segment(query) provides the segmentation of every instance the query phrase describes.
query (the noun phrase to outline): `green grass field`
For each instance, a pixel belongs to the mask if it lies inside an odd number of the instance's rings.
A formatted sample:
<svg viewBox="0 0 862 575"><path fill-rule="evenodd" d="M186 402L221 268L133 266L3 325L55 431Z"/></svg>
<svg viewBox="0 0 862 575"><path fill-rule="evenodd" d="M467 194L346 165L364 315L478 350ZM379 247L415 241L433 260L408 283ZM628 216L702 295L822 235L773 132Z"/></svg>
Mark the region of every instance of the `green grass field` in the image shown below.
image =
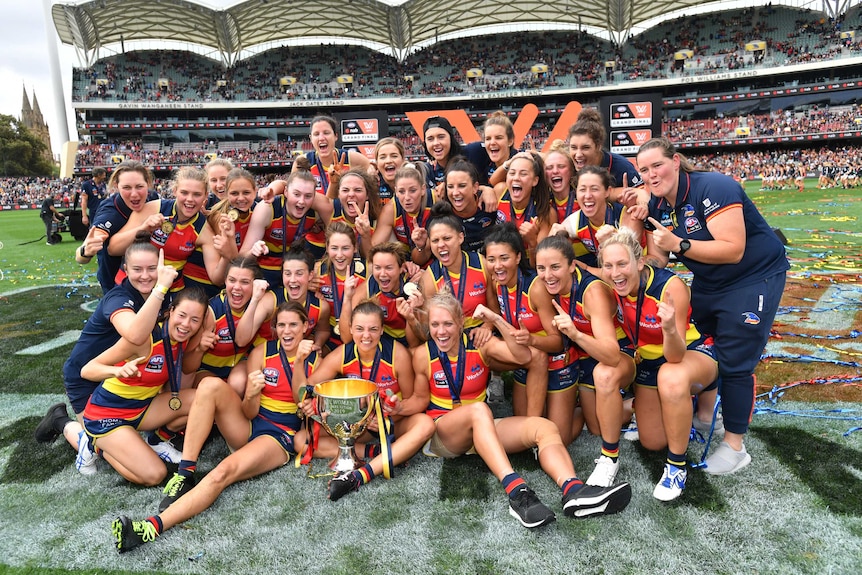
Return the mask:
<svg viewBox="0 0 862 575"><path fill-rule="evenodd" d="M99 474L87 478L74 471L74 453L65 443L36 444L31 432L49 405L63 399L61 368L73 345L69 343L38 355L16 355L20 350L80 328L97 296L92 267L77 266L71 256L76 244L67 233L61 245L19 244L41 235L41 223L34 212L0 213L0 395L0 573L26 574L189 573L532 573L818 573L853 574L862 572L862 432L845 434L862 420L862 405L837 399L860 399L858 383L840 386L840 395L830 395L824 385L803 404L791 390L772 407L797 414L756 414L746 444L754 463L733 477L714 477L691 469L687 490L679 502L665 506L652 498L652 488L660 476L663 454L646 452L637 443L623 441L621 479L631 482L634 495L628 510L613 517L575 521L563 517L557 487L542 472L531 455L513 456L513 464L558 516L556 524L532 533L509 517L504 492L477 457L443 461L417 456L389 482L381 478L335 504L325 500L325 479L313 479L291 465L229 489L211 509L138 550L119 556L113 548L109 522L120 512L140 519L157 511L160 489L130 486L102 461ZM794 270L777 331L839 336L862 326L859 289L862 204L856 191L761 192L749 190L769 221L787 235ZM862 352L858 337L827 341L789 335L771 343L769 350L842 360L849 365L786 362L765 364L757 375L766 388L826 374L862 375L856 362ZM578 472L588 475L601 443L586 432L569 448ZM223 442L216 440L203 451L199 468L204 474L228 453ZM688 458L698 460L704 446L692 442ZM494 411L505 415L507 405L496 403ZM19 288L52 286L18 293Z"/></svg>

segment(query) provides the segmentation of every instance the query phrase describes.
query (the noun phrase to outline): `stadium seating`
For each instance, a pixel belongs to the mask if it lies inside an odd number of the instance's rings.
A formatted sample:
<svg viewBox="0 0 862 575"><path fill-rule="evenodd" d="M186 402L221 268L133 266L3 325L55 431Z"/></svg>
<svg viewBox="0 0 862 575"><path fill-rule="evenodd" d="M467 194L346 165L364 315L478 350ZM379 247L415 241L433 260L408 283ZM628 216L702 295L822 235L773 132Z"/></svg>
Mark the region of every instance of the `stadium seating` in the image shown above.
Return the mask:
<svg viewBox="0 0 862 575"><path fill-rule="evenodd" d="M278 47L242 60L227 69L210 58L182 51L141 51L105 57L88 69L73 70L73 101L190 102L309 100L390 96L403 97L504 91L536 87L578 87L712 73L741 68L781 66L790 63L855 55L861 43L843 43L839 36L840 25L824 20L814 12L787 7L765 6L703 15L688 16L661 24L631 38L617 50L610 42L585 33L543 32L521 32L514 46L509 35L503 34L446 40L409 55L404 62L361 46L333 45ZM763 58L745 49L746 42L764 40L768 46ZM678 70L674 66L676 51L691 48L695 54ZM534 73L530 69L539 62L548 66L548 72ZM466 72L473 67L483 71L480 77L468 78ZM352 76L353 84L339 84L338 76ZM605 67L610 61L615 62L612 71ZM296 83L280 82L290 76Z"/></svg>

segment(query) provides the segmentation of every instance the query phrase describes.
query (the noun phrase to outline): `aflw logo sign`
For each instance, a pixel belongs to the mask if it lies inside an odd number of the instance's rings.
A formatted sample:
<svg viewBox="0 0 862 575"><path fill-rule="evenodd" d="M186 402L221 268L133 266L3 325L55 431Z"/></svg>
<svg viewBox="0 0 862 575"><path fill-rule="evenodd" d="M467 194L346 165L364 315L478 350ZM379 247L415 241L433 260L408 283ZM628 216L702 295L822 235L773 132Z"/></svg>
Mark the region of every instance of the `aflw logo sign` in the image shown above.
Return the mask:
<svg viewBox="0 0 862 575"><path fill-rule="evenodd" d="M375 141L379 139L379 127L377 119L372 118L370 119L356 119L342 120L341 140L346 143L349 142L364 142Z"/></svg>
<svg viewBox="0 0 862 575"><path fill-rule="evenodd" d="M615 131L611 132L611 144L610 151L621 155L632 154L636 154L640 146L652 138L652 131L647 129L637 130Z"/></svg>
<svg viewBox="0 0 862 575"><path fill-rule="evenodd" d="M611 106L610 113L610 127L616 127L647 126L652 123L652 102L625 102L623 103L616 103Z"/></svg>

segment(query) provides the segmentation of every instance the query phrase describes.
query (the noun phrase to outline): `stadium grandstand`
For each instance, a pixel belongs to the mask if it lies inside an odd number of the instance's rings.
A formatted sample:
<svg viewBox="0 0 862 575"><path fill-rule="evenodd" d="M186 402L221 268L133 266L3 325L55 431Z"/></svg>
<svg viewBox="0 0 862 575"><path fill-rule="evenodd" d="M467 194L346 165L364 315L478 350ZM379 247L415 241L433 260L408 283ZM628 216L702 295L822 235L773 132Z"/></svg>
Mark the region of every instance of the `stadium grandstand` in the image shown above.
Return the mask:
<svg viewBox="0 0 862 575"><path fill-rule="evenodd" d="M309 119L316 114L380 113L387 122L381 134L401 138L413 160L425 156L410 113L462 108L475 126L500 108L515 120L528 104L538 107L529 135L542 146L558 134L557 123L570 103L594 107L608 97L654 95L660 103L660 130L688 152L741 177L760 177L771 156L806 162L807 174L816 175L818 157L835 154L844 161L856 160L862 139L862 23L859 4L850 0L751 2L728 10L738 2L654 1L461 2L385 1L376 0L272 2L249 0L217 9L185 0L92 0L78 3L56 2L51 13L60 42L74 46L80 64L73 71L72 102L80 144L74 157L74 175L84 175L99 165L108 168L125 158L141 159L164 177L179 164L203 164L214 156L226 157L258 173L284 173L296 153L309 150ZM750 166L739 158L760 155Z"/></svg>

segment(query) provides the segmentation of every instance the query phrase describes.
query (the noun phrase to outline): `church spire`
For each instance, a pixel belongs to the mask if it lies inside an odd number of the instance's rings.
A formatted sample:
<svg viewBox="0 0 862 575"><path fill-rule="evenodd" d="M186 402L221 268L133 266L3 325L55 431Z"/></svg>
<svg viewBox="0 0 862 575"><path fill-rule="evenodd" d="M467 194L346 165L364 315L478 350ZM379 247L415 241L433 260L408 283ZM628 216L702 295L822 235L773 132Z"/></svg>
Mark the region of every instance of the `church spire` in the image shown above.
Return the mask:
<svg viewBox="0 0 862 575"><path fill-rule="evenodd" d="M34 119L37 123L42 123L44 122L40 108L38 102L35 90L35 86L34 89L32 104L32 107Z"/></svg>
<svg viewBox="0 0 862 575"><path fill-rule="evenodd" d="M22 85L23 92L22 115L26 114L31 112L31 108L28 96L26 92L26 87Z"/></svg>

